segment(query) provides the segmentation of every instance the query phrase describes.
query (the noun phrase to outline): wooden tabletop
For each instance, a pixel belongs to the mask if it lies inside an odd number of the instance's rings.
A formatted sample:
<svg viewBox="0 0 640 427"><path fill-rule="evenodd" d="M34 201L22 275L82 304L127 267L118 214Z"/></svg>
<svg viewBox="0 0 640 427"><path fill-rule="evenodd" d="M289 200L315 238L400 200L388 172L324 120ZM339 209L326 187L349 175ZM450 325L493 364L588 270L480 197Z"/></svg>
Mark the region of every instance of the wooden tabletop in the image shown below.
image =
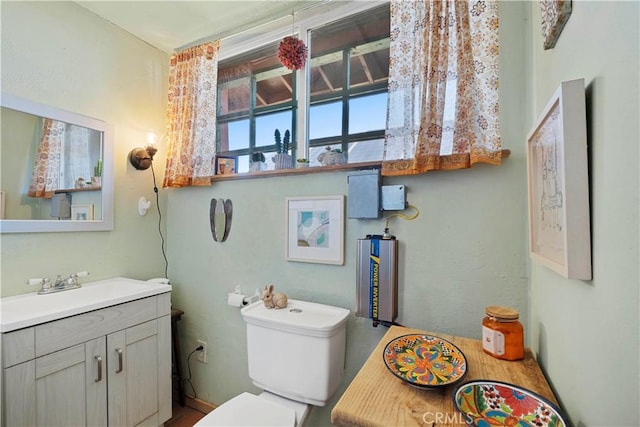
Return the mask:
<svg viewBox="0 0 640 427"><path fill-rule="evenodd" d="M483 352L480 340L453 336L404 327L392 326L381 340L339 400L331 413L331 421L333 425L346 427L385 426L425 426L464 425L464 419L453 406L452 394L456 384L440 389L419 389L408 384L393 375L386 367L383 361L383 352L387 343L396 337L407 334L422 334L439 336L454 343L463 352L467 359L467 374L463 382L478 379L487 379L507 382L533 391L557 404L555 397L530 349L526 349L524 361L506 361L497 359Z"/></svg>

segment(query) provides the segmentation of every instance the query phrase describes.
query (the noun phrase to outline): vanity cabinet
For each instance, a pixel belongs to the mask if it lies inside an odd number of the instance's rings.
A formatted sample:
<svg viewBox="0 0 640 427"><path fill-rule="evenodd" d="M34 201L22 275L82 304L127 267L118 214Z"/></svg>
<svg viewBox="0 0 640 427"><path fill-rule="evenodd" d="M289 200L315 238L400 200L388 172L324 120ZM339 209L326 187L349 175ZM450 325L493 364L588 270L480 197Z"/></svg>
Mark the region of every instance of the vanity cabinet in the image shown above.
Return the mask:
<svg viewBox="0 0 640 427"><path fill-rule="evenodd" d="M171 357L170 292L104 308L2 334L2 361L3 367L2 426L159 426L171 417Z"/></svg>

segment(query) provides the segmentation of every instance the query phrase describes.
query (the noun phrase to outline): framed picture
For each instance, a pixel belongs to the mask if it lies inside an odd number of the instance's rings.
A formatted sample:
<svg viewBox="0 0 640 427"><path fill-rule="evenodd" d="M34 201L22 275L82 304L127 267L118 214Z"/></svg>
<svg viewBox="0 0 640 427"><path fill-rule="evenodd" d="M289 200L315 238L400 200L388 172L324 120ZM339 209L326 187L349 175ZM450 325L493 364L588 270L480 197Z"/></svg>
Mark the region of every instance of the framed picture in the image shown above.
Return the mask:
<svg viewBox="0 0 640 427"><path fill-rule="evenodd" d="M587 147L585 92L584 79L562 82L527 137L527 158L529 225L529 241L531 257L567 278L588 280L592 278Z"/></svg>
<svg viewBox="0 0 640 427"><path fill-rule="evenodd" d="M539 3L541 15L541 19L543 40L543 46L545 50L552 49L555 45L563 29L571 14L572 8L572 4L571 0L540 0Z"/></svg>
<svg viewBox="0 0 640 427"><path fill-rule="evenodd" d="M94 204L77 204L71 206L71 220L75 221L79 221L94 220Z"/></svg>
<svg viewBox="0 0 640 427"><path fill-rule="evenodd" d="M215 165L216 175L231 175L237 173L237 158L228 156L216 156L215 161Z"/></svg>
<svg viewBox="0 0 640 427"><path fill-rule="evenodd" d="M289 261L343 265L344 261L344 195L336 195L334 196L292 197L286 198L286 258Z"/></svg>

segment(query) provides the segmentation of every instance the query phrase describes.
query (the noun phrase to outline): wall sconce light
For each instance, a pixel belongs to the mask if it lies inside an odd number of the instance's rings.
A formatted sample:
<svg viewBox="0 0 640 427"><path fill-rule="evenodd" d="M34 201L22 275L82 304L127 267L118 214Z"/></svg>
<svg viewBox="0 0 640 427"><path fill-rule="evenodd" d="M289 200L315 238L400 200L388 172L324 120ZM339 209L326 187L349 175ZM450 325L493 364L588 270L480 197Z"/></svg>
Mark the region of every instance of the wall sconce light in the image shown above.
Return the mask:
<svg viewBox="0 0 640 427"><path fill-rule="evenodd" d="M148 145L144 148L135 148L131 150L128 156L131 164L138 170L146 170L151 166L153 158L157 151L155 147L156 136L154 133L150 132L147 136Z"/></svg>

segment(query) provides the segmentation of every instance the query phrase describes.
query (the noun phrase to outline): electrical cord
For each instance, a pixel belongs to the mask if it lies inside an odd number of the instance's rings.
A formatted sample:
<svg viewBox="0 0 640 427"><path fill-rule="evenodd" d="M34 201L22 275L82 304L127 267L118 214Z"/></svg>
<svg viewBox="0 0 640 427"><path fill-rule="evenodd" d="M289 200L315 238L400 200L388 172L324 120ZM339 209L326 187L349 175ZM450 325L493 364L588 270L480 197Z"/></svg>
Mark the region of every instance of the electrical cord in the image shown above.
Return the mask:
<svg viewBox="0 0 640 427"><path fill-rule="evenodd" d="M386 217L385 229L384 231L385 235L389 235L389 223L391 218L395 217L399 217L406 220L414 220L419 216L420 212L418 208L414 206L409 204L408 207L414 209L415 213L411 216L400 213L395 213L390 215Z"/></svg>
<svg viewBox="0 0 640 427"><path fill-rule="evenodd" d="M151 162L151 168L153 179L153 183L154 187L153 189L156 196L156 205L159 217L158 222L158 230L161 240L161 249L162 253L165 263L165 272L164 277L168 279L168 261L165 250L165 240L161 228L162 216L159 203L159 193L156 181L156 177L153 165L153 162Z"/></svg>
<svg viewBox="0 0 640 427"><path fill-rule="evenodd" d="M203 350L203 346L200 345L189 354L187 358L188 378L185 378L183 381L184 386L188 383L193 391L193 395L194 399L197 398L197 394L195 389L191 381L192 375L190 364L190 359L191 357L195 352Z"/></svg>

